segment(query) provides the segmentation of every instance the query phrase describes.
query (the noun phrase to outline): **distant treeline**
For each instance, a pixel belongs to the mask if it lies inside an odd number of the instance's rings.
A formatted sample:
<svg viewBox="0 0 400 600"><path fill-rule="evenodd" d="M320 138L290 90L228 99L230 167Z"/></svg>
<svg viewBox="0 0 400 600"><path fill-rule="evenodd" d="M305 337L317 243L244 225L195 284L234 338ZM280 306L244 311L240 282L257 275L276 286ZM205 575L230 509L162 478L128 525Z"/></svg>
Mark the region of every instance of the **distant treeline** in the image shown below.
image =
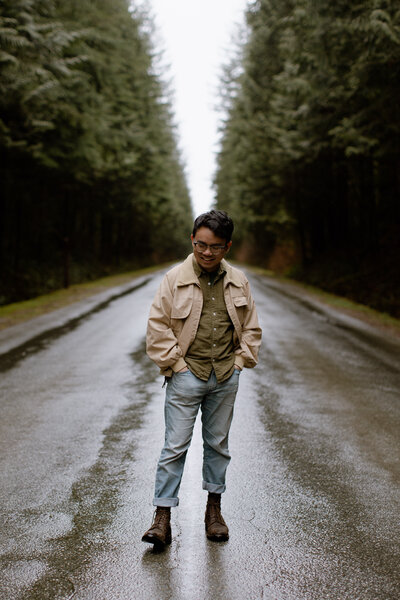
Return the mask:
<svg viewBox="0 0 400 600"><path fill-rule="evenodd" d="M400 9L397 0L258 0L250 3L247 13L247 29L238 55L225 70L222 99L226 117L222 127L222 142L215 182L218 206L231 212L237 223L236 245L240 245L242 257L266 265L289 268L292 274L400 317Z"/></svg>
<svg viewBox="0 0 400 600"><path fill-rule="evenodd" d="M157 71L157 62L151 39L151 23L126 0L1 0L0 8L0 303L22 299L75 282L126 269L172 259L185 254L187 247L185 243L192 224L191 206L182 163L178 151L168 91Z"/></svg>

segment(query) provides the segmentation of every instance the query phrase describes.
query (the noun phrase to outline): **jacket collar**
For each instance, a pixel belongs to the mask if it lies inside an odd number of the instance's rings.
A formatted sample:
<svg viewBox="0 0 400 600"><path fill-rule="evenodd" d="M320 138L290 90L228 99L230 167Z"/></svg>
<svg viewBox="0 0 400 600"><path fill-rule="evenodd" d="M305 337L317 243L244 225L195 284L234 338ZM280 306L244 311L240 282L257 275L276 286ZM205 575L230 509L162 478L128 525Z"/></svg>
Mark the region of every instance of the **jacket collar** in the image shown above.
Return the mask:
<svg viewBox="0 0 400 600"><path fill-rule="evenodd" d="M193 284L199 285L199 281L193 267L193 253L191 253L180 266L177 282L177 286L183 286ZM242 283L238 274L225 259L222 259L221 264L222 268L227 272L224 278L224 283L225 287L229 283L241 288Z"/></svg>

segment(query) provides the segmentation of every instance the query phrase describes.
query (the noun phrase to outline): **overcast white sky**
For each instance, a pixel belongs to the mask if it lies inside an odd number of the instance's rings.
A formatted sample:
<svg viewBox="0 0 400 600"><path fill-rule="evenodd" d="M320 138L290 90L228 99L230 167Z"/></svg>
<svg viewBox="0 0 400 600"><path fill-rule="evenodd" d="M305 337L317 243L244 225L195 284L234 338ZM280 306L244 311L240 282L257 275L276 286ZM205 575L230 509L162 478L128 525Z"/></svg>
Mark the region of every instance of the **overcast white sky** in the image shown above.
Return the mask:
<svg viewBox="0 0 400 600"><path fill-rule="evenodd" d="M226 64L232 37L237 29L237 25L243 22L247 0L148 0L154 16L157 27L165 48L165 62L169 63L175 99L174 109L179 129L181 150L184 161L195 215L208 210L213 199L212 180L215 169L215 155L217 148L217 138L218 116L215 110L218 99L217 91L222 64Z"/></svg>

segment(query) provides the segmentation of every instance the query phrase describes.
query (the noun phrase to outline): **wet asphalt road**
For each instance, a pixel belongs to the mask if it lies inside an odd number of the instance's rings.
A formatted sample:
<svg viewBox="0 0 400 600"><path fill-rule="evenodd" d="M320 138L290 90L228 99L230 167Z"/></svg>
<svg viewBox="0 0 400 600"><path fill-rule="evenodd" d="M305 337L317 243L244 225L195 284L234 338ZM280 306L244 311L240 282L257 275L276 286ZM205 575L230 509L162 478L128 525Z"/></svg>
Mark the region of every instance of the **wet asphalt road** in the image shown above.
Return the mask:
<svg viewBox="0 0 400 600"><path fill-rule="evenodd" d="M163 392L157 368L144 356L144 335L149 306L162 275L156 274L137 289L66 325L0 358L0 503L2 512L0 590L1 600L134 600L322 600L399 600L400 586L400 344L375 330L310 302L291 288L266 278L249 274L264 334L259 367L242 373L230 443L232 458L222 510L231 530L231 540L221 545L206 540L203 521L206 493L201 490L201 438L197 427L184 474L179 505L172 513L173 543L165 552L157 554L139 539L151 522L154 470L163 440Z"/></svg>

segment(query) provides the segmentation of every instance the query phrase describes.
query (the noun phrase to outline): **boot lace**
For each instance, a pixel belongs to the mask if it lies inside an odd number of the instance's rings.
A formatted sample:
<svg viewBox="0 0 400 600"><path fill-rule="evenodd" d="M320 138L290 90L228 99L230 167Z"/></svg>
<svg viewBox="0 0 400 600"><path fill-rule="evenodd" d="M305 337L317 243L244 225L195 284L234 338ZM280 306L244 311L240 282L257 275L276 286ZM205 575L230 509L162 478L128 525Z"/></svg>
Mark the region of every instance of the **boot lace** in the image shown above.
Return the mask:
<svg viewBox="0 0 400 600"><path fill-rule="evenodd" d="M157 511L156 509L154 516L153 527L159 525L163 526L164 525L168 524L170 521L170 513L167 511Z"/></svg>
<svg viewBox="0 0 400 600"><path fill-rule="evenodd" d="M209 503L207 507L207 519L210 524L217 522L225 525L225 522L223 518L221 513L221 509L219 504Z"/></svg>

